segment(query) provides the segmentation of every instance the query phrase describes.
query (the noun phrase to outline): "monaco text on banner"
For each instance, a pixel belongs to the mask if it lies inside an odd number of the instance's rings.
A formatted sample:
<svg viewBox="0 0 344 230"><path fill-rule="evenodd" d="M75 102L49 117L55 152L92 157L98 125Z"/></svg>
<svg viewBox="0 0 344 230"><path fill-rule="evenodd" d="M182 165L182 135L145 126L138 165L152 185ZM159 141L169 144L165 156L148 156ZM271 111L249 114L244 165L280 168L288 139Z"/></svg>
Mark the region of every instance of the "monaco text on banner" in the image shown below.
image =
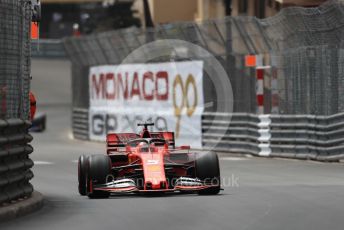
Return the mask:
<svg viewBox="0 0 344 230"><path fill-rule="evenodd" d="M155 129L163 131L163 130L174 131L176 135L176 144L183 144L189 143L193 148L201 148L201 117L204 108L203 97L203 62L199 61L190 61L186 62L143 64L130 64L115 66L100 66L92 67L89 74L90 98L90 114L89 118L90 128L90 140L105 140L106 133L117 132L136 132L136 123L148 120L153 121L156 125Z"/></svg>

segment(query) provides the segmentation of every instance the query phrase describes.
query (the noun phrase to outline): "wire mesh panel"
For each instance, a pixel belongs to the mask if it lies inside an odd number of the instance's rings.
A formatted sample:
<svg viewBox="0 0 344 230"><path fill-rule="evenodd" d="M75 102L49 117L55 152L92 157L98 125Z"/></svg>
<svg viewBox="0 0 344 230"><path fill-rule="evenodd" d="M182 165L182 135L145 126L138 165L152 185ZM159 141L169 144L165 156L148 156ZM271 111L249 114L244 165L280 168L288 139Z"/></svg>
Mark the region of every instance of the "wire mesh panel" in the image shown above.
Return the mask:
<svg viewBox="0 0 344 230"><path fill-rule="evenodd" d="M31 5L29 1L0 0L0 82L0 118L4 119L11 118L17 118L28 119L29 113L29 104L28 97L29 93L30 69L30 33L31 11Z"/></svg>
<svg viewBox="0 0 344 230"><path fill-rule="evenodd" d="M264 57L262 65L272 67L275 74L274 79L268 74L265 80L264 104L266 113L270 113L273 106L279 108L273 111L285 114L314 114L323 115L332 114L344 111L342 94L343 84L343 59L342 45L344 30L344 0L331 0L316 8L308 8L294 7L285 9L276 16L262 20L252 17L228 17L221 19L198 22L182 22L160 25L145 30L134 28L125 29L87 36L82 38L70 38L65 41L66 49L73 62L75 77L83 79L74 82L87 81L87 69L91 66L103 64L119 64L133 51L139 47L150 42L163 39L177 39L184 40L201 47L207 50L221 62L228 75L233 89L234 99L234 112L240 112L255 113L257 105L256 98L256 82L255 69L245 67L245 55L260 55ZM151 62L177 60L173 55L173 49L160 51L164 54L157 60ZM79 90L89 90L85 88L79 88L80 84L76 84L73 90L78 95L87 95L87 92L81 94ZM87 105L82 98L74 100L77 106ZM191 59L196 58L191 55L183 58ZM138 63L137 57L132 60ZM206 98L207 102L213 98ZM209 57L200 57L205 60ZM147 50L147 54L151 51Z"/></svg>

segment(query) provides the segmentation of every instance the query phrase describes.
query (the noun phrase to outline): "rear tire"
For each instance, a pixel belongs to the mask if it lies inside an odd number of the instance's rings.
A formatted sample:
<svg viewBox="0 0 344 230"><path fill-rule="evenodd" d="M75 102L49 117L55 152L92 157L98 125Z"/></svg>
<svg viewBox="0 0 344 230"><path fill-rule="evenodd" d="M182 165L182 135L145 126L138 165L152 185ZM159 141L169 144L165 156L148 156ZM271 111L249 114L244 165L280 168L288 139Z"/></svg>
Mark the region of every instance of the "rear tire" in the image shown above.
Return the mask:
<svg viewBox="0 0 344 230"><path fill-rule="evenodd" d="M219 193L221 188L220 173L219 162L217 154L213 152L204 152L206 153L201 153L197 155L196 156L195 165L196 177L201 180L210 185L215 185L217 186L213 187L207 189L199 190L198 194L203 195L215 195Z"/></svg>
<svg viewBox="0 0 344 230"><path fill-rule="evenodd" d="M88 170L87 181L88 189L87 194L89 198L107 198L110 196L110 192L100 191L96 191L92 189L92 191L90 190L91 185L93 189L93 184L102 184L106 183L106 178L111 172L111 160L108 156L104 155L93 155L89 157L88 164Z"/></svg>
<svg viewBox="0 0 344 230"><path fill-rule="evenodd" d="M87 195L86 185L87 167L88 165L87 158L85 155L81 155L78 160L78 187L79 193L82 197L83 196Z"/></svg>

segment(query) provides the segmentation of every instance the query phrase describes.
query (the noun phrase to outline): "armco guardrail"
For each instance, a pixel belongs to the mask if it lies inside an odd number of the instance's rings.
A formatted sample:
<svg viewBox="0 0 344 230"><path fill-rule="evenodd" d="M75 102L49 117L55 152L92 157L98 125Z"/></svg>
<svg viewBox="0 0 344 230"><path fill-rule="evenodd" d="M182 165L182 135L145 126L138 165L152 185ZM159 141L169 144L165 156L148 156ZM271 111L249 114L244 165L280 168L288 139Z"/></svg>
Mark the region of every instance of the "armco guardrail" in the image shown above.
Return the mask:
<svg viewBox="0 0 344 230"><path fill-rule="evenodd" d="M214 150L239 153L250 153L254 155L272 157L282 157L330 161L344 158L344 113L328 116L296 115L263 115L241 114L216 114L208 113L203 115L203 145L206 147L218 142ZM228 123L223 122L223 116L228 117ZM226 130L223 130L224 125Z"/></svg>
<svg viewBox="0 0 344 230"><path fill-rule="evenodd" d="M245 113L233 114L205 113L204 112L202 119L202 131L203 135L202 139L204 148L207 149L208 147L212 148L216 145L215 149L219 151L232 152L236 153L240 152L253 154L257 155L259 151L259 144L258 140L259 136L259 120L257 116L250 114Z"/></svg>
<svg viewBox="0 0 344 230"><path fill-rule="evenodd" d="M61 39L40 39L38 40L32 40L31 43L31 53L32 57L39 58L65 58L66 56L65 49L63 43Z"/></svg>
<svg viewBox="0 0 344 230"><path fill-rule="evenodd" d="M72 119L73 136L77 139L86 140L90 139L89 138L89 118L88 120L89 114L88 116L89 113L87 109L77 108L73 108Z"/></svg>
<svg viewBox="0 0 344 230"><path fill-rule="evenodd" d="M202 116L202 140L204 149L212 149L218 151L237 153L244 153L258 156L273 157L281 157L330 161L344 158L344 113L328 116L298 115L260 115L244 113L225 114L223 113L204 113ZM79 108L73 110L73 129L74 137L78 139L88 140L89 129L88 110Z"/></svg>
<svg viewBox="0 0 344 230"><path fill-rule="evenodd" d="M33 148L28 143L32 141L32 136L28 132L31 123L20 119L10 119L8 120L0 120L0 205L23 197L30 196L33 191L33 186L28 182L33 178L33 174L30 169L33 165L33 161L27 156L33 152Z"/></svg>
<svg viewBox="0 0 344 230"><path fill-rule="evenodd" d="M344 113L334 115L325 117L326 116L313 116L301 115L297 116L285 115L284 116L274 115L270 116L271 120L270 129L271 135L270 146L272 151L271 156L278 156L296 158L322 160L336 160L344 157Z"/></svg>

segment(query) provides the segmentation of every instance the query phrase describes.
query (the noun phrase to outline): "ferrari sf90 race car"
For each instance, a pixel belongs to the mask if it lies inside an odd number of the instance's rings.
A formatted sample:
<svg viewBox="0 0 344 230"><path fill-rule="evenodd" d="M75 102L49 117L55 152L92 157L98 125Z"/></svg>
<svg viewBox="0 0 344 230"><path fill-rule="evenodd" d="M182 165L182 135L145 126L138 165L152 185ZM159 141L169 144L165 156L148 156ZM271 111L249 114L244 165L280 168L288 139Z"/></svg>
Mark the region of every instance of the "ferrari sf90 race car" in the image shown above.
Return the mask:
<svg viewBox="0 0 344 230"><path fill-rule="evenodd" d="M174 132L149 132L147 127L155 125L151 123L138 124L143 127L143 131L139 134L131 133L120 133L122 134L111 133L107 135L107 152L103 155L80 156L78 162L78 186L80 195L86 195L90 198L106 198L115 193L152 193L156 192L163 193L172 192L191 193L195 193L207 195L213 195L218 194L221 189L219 163L217 154L213 152L197 152L191 151L190 146L175 147Z"/></svg>

